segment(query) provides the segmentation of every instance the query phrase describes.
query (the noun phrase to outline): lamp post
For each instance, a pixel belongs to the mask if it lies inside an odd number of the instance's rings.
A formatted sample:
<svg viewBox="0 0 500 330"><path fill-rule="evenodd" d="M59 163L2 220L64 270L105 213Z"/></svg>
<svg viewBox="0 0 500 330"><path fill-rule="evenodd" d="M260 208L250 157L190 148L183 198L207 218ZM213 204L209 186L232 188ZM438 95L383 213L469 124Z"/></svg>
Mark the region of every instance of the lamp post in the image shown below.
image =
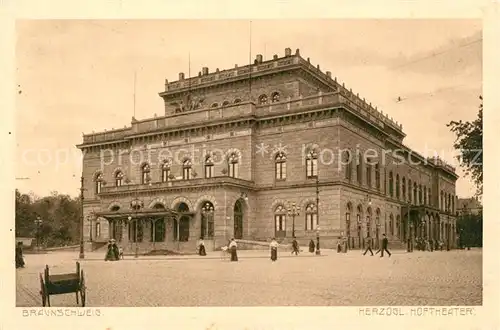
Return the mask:
<svg viewBox="0 0 500 330"><path fill-rule="evenodd" d="M412 237L410 219L410 208L411 204L409 199L407 202L407 243L407 252L412 252Z"/></svg>
<svg viewBox="0 0 500 330"><path fill-rule="evenodd" d="M379 237L380 229L381 225L379 220L377 218L376 229L376 248L378 249L380 248ZM387 236L387 233L386 234Z"/></svg>
<svg viewBox="0 0 500 330"><path fill-rule="evenodd" d="M292 219L292 237L295 238L295 217L299 215L300 215L300 206L296 205L295 201L291 203L289 203L287 210L287 216L291 217Z"/></svg>
<svg viewBox="0 0 500 330"><path fill-rule="evenodd" d="M81 206L80 227L80 244L79 259L83 259L85 258L84 251L84 204L84 178L82 174L81 181L80 194L81 202Z"/></svg>
<svg viewBox="0 0 500 330"><path fill-rule="evenodd" d="M321 254L320 247L320 238L319 215L320 211L319 204L319 173L316 173L316 204L317 214L316 219L317 223L316 238L317 239L315 255L319 255Z"/></svg>
<svg viewBox="0 0 500 330"><path fill-rule="evenodd" d="M201 212L204 219L203 220L205 224L205 227L203 231L201 236L203 238L207 237L209 232L213 235L214 235L214 227L210 231L208 227L208 223L211 223L213 227L213 223L214 208L212 204L206 201L202 207ZM215 252L215 237L212 236L213 244L213 249Z"/></svg>
<svg viewBox="0 0 500 330"><path fill-rule="evenodd" d="M36 243L37 251L38 253L40 249L39 245L40 237L40 229L41 225L43 222L40 216L37 216L35 220L34 219L34 223L36 227Z"/></svg>
<svg viewBox="0 0 500 330"><path fill-rule="evenodd" d="M320 255L321 254L320 249L320 227L318 226L316 230L316 237L317 241L316 246L316 255Z"/></svg>
<svg viewBox="0 0 500 330"><path fill-rule="evenodd" d="M358 215L357 219L357 223L358 239L358 245L360 249L362 249L361 242L361 219L359 215Z"/></svg>

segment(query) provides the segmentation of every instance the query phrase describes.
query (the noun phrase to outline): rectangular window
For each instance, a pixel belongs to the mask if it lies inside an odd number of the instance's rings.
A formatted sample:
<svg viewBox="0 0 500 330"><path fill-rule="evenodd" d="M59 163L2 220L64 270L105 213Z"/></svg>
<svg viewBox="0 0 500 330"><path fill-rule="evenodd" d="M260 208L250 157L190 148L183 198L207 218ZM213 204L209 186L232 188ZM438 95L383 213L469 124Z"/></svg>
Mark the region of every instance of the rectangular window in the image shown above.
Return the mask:
<svg viewBox="0 0 500 330"><path fill-rule="evenodd" d="M239 174L238 167L238 163L231 163L229 166L229 176L234 178L238 178Z"/></svg>
<svg viewBox="0 0 500 330"><path fill-rule="evenodd" d="M275 171L276 173L276 179L279 180L285 180L286 178L286 162L277 162Z"/></svg>
<svg viewBox="0 0 500 330"><path fill-rule="evenodd" d="M214 166L211 164L207 165L205 165L205 178L212 178L214 175Z"/></svg>
<svg viewBox="0 0 500 330"><path fill-rule="evenodd" d="M286 226L286 216L284 215L275 215L275 229L277 232L280 231L285 231L286 229L285 224Z"/></svg>
<svg viewBox="0 0 500 330"><path fill-rule="evenodd" d="M168 167L167 169L163 169L162 172L162 182L167 182L169 179L170 174L170 170Z"/></svg>
<svg viewBox="0 0 500 330"><path fill-rule="evenodd" d="M313 178L317 176L317 159L315 158L310 158L306 159L306 174L307 178Z"/></svg>
<svg viewBox="0 0 500 330"><path fill-rule="evenodd" d="M317 214L313 213L308 213L310 214L306 214L306 223L305 230L308 231L315 230L317 227Z"/></svg>

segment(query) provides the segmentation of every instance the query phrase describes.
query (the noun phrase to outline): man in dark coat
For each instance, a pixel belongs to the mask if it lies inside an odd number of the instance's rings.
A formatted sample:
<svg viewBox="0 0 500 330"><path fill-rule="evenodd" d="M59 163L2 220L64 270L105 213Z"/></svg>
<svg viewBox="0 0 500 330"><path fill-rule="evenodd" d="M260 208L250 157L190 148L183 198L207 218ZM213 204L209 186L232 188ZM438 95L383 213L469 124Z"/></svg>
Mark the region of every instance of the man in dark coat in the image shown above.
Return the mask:
<svg viewBox="0 0 500 330"><path fill-rule="evenodd" d="M367 236L365 241L366 243L366 248L363 254L364 256L369 251L371 254L372 257L374 254L372 250L372 238L369 236Z"/></svg>
<svg viewBox="0 0 500 330"><path fill-rule="evenodd" d="M294 236L292 243L292 252L291 252L292 254L295 253L295 255L298 255L299 251L299 246L297 241L295 237Z"/></svg>
<svg viewBox="0 0 500 330"><path fill-rule="evenodd" d="M390 251L388 249L388 240L386 236L386 234L383 234L382 244L381 249L381 259L384 255L384 251L387 252L390 258L391 254Z"/></svg>

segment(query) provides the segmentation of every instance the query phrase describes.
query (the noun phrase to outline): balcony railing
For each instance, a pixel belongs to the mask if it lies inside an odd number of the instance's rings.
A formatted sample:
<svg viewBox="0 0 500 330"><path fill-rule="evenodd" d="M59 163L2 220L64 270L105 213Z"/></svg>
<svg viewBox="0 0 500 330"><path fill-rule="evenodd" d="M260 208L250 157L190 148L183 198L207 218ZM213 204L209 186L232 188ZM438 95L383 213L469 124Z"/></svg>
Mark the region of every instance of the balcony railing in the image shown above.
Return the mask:
<svg viewBox="0 0 500 330"><path fill-rule="evenodd" d="M153 182L149 184L128 184L120 186L110 186L102 187L101 194L109 194L127 192L145 191L155 189L181 188L185 188L203 186L226 185L235 185L250 188L254 188L254 182L237 178L233 178L228 176L218 176L220 177L204 178L200 178L185 180L170 180L166 182Z"/></svg>

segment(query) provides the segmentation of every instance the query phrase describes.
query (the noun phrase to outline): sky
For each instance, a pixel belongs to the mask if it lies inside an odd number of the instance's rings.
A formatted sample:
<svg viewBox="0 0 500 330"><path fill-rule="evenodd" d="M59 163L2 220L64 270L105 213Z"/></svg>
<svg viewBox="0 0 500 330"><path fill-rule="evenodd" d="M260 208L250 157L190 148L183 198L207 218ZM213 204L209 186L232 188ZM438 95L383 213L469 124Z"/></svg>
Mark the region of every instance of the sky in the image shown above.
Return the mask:
<svg viewBox="0 0 500 330"><path fill-rule="evenodd" d="M81 172L81 152L74 146L82 142L82 133L129 126L134 112L134 73L136 74L135 117L141 119L164 115L163 101L158 95L164 88L165 79L176 81L180 71L195 76L202 67L225 69L248 64L251 44L251 57L261 53L268 60L275 54L283 57L285 48L299 49L303 58L309 57L313 65L319 64L322 71L331 71L333 76L401 124L407 136L404 141L406 145L425 155L434 149L455 166L460 177L455 188L459 197L469 197L475 193L474 185L458 166L453 145L455 137L445 125L452 120L474 120L477 114L482 86L482 24L480 20L326 20L252 20L202 20L26 20L17 22L16 60L18 92L16 103L16 183L19 190L42 196L54 191L74 196L78 195Z"/></svg>

